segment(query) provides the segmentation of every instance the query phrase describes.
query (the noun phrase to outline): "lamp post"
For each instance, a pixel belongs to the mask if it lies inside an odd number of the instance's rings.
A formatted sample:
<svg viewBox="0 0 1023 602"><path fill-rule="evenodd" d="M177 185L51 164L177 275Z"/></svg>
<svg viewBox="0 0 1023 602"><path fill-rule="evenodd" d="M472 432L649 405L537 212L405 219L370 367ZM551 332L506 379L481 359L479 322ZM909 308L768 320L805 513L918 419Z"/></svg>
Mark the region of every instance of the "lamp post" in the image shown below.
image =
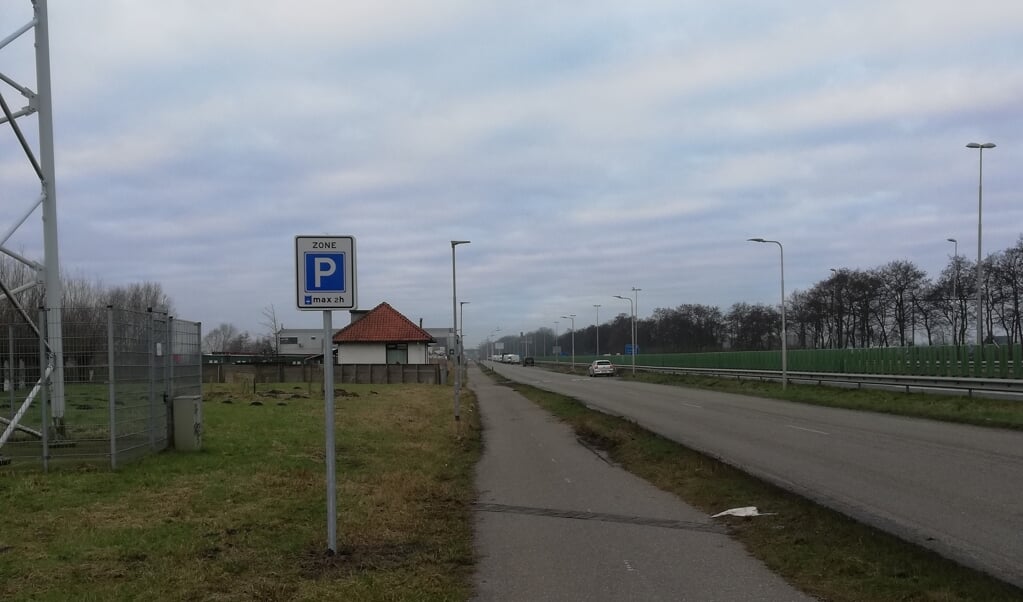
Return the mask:
<svg viewBox="0 0 1023 602"><path fill-rule="evenodd" d="M464 305L472 302L469 301L460 301L459 304L459 339L458 337L460 356L464 349Z"/></svg>
<svg viewBox="0 0 1023 602"><path fill-rule="evenodd" d="M455 249L457 245L465 244L469 244L471 241L459 240L451 240L452 266L452 305L453 317L454 353L456 357L455 372L454 403L454 418L460 434L460 400L461 378L461 353L457 311L458 309L456 287L456 270Z"/></svg>
<svg viewBox="0 0 1023 602"><path fill-rule="evenodd" d="M954 238L947 238L946 240L954 244L954 254L953 258L955 269L953 277L953 311L952 315L953 337L953 344L957 345L958 332L956 328L956 316L959 310L958 287L959 268L958 259L958 241Z"/></svg>
<svg viewBox="0 0 1023 602"><path fill-rule="evenodd" d="M977 326L977 344L982 346L983 342L982 335L983 331L982 308L982 259L981 255L982 251L982 190L983 168L983 150L997 147L994 143L979 143L971 142L965 147L979 150L978 207L978 230L977 253L976 280L977 291L976 302Z"/></svg>
<svg viewBox="0 0 1023 602"><path fill-rule="evenodd" d="M635 303L633 312L634 318L633 322L634 338L634 354L638 352L638 312L639 308L638 303L638 292L643 289L632 287Z"/></svg>
<svg viewBox="0 0 1023 602"><path fill-rule="evenodd" d="M559 339L558 341L559 333L559 321L554 322L555 327L555 331L554 348L558 351L554 353L556 361L556 364L560 363L560 357ZM545 351L546 354L546 348Z"/></svg>
<svg viewBox="0 0 1023 602"><path fill-rule="evenodd" d="M490 348L490 352L487 359L492 361L494 353L494 342L491 342ZM498 327L488 335L488 340L502 330Z"/></svg>
<svg viewBox="0 0 1023 602"><path fill-rule="evenodd" d="M570 314L561 316L561 318L571 320L571 328L572 332L571 337L571 347L572 351L571 356L572 371L574 372L575 366L575 357L574 334L575 333L574 320L575 314Z"/></svg>
<svg viewBox="0 0 1023 602"><path fill-rule="evenodd" d="M599 357L599 309L601 306L601 304L594 304L593 307L595 308L596 312L596 356Z"/></svg>
<svg viewBox="0 0 1023 602"><path fill-rule="evenodd" d="M630 354L632 357L632 375L635 376L635 347L636 343L635 336L635 306L633 300L628 297L617 295L613 297L627 301L630 303L632 345Z"/></svg>
<svg viewBox="0 0 1023 602"><path fill-rule="evenodd" d="M787 387L787 341L785 303L784 272L784 252L782 243L775 240L768 240L761 238L752 238L747 240L751 242L778 244L780 252L781 280L781 323L782 355L782 379L783 391Z"/></svg>

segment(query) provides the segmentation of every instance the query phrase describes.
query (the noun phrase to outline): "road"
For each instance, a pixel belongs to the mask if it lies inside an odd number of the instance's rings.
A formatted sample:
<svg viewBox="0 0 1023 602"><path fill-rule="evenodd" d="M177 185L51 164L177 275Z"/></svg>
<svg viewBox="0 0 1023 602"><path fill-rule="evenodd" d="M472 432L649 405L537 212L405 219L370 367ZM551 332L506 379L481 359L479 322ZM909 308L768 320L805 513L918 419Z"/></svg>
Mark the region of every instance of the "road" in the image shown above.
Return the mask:
<svg viewBox="0 0 1023 602"><path fill-rule="evenodd" d="M629 418L642 427L740 468L745 471L957 561L1023 588L1023 433L880 414L830 408L709 391L604 378L587 378L584 366L576 376L533 368L487 363L508 378L579 399L594 409Z"/></svg>
<svg viewBox="0 0 1023 602"><path fill-rule="evenodd" d="M570 602L690 600L728 602L810 602L813 598L792 588L728 536L726 529L706 514L620 468L578 443L571 429L510 388L498 385L471 367L471 381L478 400L483 427L484 452L476 470L479 499L475 506L475 547L479 559L474 580L475 602Z"/></svg>

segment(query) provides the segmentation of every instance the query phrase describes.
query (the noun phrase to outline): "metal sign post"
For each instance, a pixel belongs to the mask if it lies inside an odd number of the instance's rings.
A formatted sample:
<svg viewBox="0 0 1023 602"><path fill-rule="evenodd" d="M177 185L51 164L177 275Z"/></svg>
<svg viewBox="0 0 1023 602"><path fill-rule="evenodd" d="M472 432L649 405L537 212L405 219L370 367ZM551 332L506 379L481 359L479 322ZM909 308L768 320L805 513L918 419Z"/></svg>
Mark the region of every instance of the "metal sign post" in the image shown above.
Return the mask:
<svg viewBox="0 0 1023 602"><path fill-rule="evenodd" d="M356 283L355 240L353 236L295 236L296 260L296 299L298 310L323 310L323 352L325 435L327 530L328 550L332 555L337 553L337 503L333 350L332 309L353 309L357 307Z"/></svg>

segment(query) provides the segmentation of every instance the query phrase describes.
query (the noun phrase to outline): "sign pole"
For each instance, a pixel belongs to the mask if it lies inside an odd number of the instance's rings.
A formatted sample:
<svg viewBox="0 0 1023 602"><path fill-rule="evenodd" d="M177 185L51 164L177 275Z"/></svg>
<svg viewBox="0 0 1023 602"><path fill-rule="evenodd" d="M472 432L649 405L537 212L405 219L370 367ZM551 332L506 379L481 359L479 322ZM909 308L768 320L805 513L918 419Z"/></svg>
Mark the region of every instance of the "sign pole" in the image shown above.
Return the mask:
<svg viewBox="0 0 1023 602"><path fill-rule="evenodd" d="M328 554L334 556L337 552L337 478L335 434L335 407L332 311L336 309L353 309L357 307L356 283L355 238L351 236L295 236L296 304L299 310L323 310L323 359L325 438L326 496Z"/></svg>
<svg viewBox="0 0 1023 602"><path fill-rule="evenodd" d="M337 500L335 430L334 381L332 312L328 310L323 310L323 353L325 420L326 441L325 446L327 493L327 531L328 549L331 556L337 553Z"/></svg>

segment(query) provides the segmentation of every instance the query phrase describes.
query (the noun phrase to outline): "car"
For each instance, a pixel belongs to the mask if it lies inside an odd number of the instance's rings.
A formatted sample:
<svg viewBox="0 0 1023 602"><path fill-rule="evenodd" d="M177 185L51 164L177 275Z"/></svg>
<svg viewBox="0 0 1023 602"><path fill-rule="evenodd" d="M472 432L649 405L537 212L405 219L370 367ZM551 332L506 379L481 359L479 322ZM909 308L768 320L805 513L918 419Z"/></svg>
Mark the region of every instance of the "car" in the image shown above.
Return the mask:
<svg viewBox="0 0 1023 602"><path fill-rule="evenodd" d="M608 360L595 360L588 366L588 373L590 377L601 376L599 375L614 376L615 374L615 366Z"/></svg>
<svg viewBox="0 0 1023 602"><path fill-rule="evenodd" d="M522 366L533 366L535 365L535 361L533 357L531 357L527 356L522 359Z"/></svg>

